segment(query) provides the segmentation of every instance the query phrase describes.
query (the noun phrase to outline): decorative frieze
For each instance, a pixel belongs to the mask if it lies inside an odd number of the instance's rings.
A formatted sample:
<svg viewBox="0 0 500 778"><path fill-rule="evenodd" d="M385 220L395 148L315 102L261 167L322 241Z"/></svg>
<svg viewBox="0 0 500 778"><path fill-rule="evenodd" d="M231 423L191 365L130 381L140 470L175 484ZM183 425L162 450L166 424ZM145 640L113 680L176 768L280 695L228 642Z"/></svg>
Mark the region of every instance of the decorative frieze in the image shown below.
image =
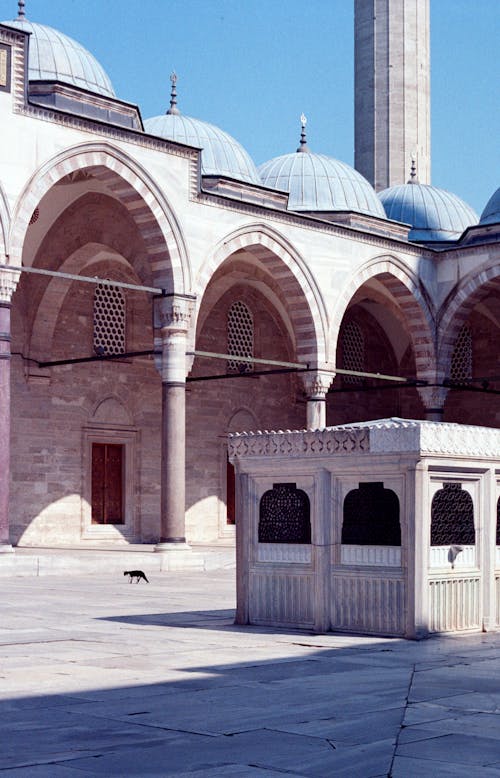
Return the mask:
<svg viewBox="0 0 500 778"><path fill-rule="evenodd" d="M243 456L285 456L290 457L315 456L323 454L348 453L357 453L369 450L369 438L368 431L363 429L353 430L347 429L327 428L322 430L308 431L264 431L236 433L229 434L228 448L230 460Z"/></svg>

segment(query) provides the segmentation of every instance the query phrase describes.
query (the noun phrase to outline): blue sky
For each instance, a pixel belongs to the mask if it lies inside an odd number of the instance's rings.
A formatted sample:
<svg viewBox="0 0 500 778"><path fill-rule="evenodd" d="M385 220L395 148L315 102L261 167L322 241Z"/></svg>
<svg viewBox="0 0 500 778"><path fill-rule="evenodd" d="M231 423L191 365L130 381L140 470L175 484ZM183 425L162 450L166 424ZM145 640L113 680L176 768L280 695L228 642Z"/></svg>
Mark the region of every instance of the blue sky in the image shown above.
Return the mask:
<svg viewBox="0 0 500 778"><path fill-rule="evenodd" d="M183 113L215 124L232 134L259 164L275 156L295 150L299 142L301 112L308 116L308 141L311 149L353 164L354 123L353 110L353 0L166 0L26 0L26 18L52 26L80 41L98 58L110 77L119 98L138 104L144 119L164 112L168 106L171 70L178 73L178 106ZM480 213L494 190L500 185L500 148L499 139L500 111L498 42L500 31L500 0L431 0L432 183L456 193ZM0 0L0 20L17 16L17 0Z"/></svg>

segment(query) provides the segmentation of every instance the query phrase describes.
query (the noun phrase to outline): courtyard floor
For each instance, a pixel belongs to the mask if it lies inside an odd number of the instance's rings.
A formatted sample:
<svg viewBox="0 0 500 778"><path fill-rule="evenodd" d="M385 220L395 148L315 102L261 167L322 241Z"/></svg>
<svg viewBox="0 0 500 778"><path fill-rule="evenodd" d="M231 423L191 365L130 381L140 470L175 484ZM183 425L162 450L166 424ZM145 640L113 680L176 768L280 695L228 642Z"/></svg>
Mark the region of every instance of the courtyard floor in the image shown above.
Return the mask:
<svg viewBox="0 0 500 778"><path fill-rule="evenodd" d="M398 778L500 776L500 633L436 637L422 642L234 626L235 570L224 569L208 571L147 572L151 583L129 584L121 572L105 571L90 575L3 577L0 613L0 775L57 778L82 778L86 776L172 776L200 778L277 778L286 775L320 778L393 776Z"/></svg>

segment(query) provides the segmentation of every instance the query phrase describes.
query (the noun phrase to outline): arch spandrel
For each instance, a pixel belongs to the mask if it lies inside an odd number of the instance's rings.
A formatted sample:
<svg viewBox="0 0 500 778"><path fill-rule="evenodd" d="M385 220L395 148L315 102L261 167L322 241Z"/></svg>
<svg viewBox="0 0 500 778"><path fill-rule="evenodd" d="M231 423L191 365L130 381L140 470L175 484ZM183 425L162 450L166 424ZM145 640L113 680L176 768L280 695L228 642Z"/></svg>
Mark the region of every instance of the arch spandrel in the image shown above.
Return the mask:
<svg viewBox="0 0 500 778"><path fill-rule="evenodd" d="M226 260L236 253L243 250L259 259L272 277L279 278L280 289L290 304L288 312L294 330L297 346L297 357L299 361L324 363L326 359L328 326L326 308L322 295L305 261L287 240L277 232L266 225L256 224L238 230L223 238L217 245L201 268L195 281L194 294L201 301L213 276Z"/></svg>
<svg viewBox="0 0 500 778"><path fill-rule="evenodd" d="M433 312L418 277L394 257L382 256L367 262L352 275L339 293L336 306L331 319L329 337L332 353L336 353L338 337L343 319L355 295L366 283L376 280L381 283L404 316L407 326L407 333L414 351L417 376L420 380L434 381L436 360L435 347L435 328Z"/></svg>
<svg viewBox="0 0 500 778"><path fill-rule="evenodd" d="M9 238L11 262L18 265L22 264L24 238L33 212L40 201L56 183L67 176L78 172L87 171L105 185L111 194L124 205L133 219L147 246L155 284L171 293L188 293L191 287L191 274L185 241L179 224L172 208L158 186L144 169L135 161L119 149L107 143L87 143L71 148L45 162L28 181L18 199L13 215Z"/></svg>

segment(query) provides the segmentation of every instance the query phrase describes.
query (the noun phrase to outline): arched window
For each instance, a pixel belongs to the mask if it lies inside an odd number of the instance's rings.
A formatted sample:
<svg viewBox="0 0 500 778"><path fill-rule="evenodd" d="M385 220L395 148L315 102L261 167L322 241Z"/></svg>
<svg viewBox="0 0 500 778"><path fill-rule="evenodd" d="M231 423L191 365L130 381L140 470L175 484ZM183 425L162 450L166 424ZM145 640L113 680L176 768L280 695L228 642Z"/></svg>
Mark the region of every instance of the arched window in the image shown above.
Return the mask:
<svg viewBox="0 0 500 778"><path fill-rule="evenodd" d="M399 500L394 491L384 488L383 482L359 483L359 489L349 491L345 498L343 509L342 544L364 545L401 546L401 533L399 515Z"/></svg>
<svg viewBox="0 0 500 778"><path fill-rule="evenodd" d="M248 307L241 301L237 301L229 308L227 319L227 353L236 357L253 357L254 341L254 327L252 314ZM248 362L242 362L235 359L230 359L227 363L227 368L228 372L239 372L241 373L252 372L253 368L252 364Z"/></svg>
<svg viewBox="0 0 500 778"><path fill-rule="evenodd" d="M105 284L98 284L95 289L94 298L93 323L93 344L94 352L99 355L110 355L125 353L125 300L122 290L117 287L109 286Z"/></svg>
<svg viewBox="0 0 500 778"><path fill-rule="evenodd" d="M346 370L361 371L365 370L365 345L363 332L359 324L354 321L350 321L344 326L342 336L342 356L343 354L342 368ZM356 376L351 376L347 375L342 378L347 383L361 383L363 378Z"/></svg>
<svg viewBox="0 0 500 778"><path fill-rule="evenodd" d="M472 379L473 366L472 363L472 336L469 326L464 324L459 332L453 350L451 362L450 377L453 382L460 383L464 383Z"/></svg>
<svg viewBox="0 0 500 778"><path fill-rule="evenodd" d="M311 544L310 506L309 498L303 490L297 489L295 483L275 483L272 490L266 491L260 500L258 538L259 543L278 543Z"/></svg>
<svg viewBox="0 0 500 778"><path fill-rule="evenodd" d="M471 496L462 488L461 484L450 483L444 485L433 497L431 508L431 546L460 545L475 545L475 537L473 502Z"/></svg>

